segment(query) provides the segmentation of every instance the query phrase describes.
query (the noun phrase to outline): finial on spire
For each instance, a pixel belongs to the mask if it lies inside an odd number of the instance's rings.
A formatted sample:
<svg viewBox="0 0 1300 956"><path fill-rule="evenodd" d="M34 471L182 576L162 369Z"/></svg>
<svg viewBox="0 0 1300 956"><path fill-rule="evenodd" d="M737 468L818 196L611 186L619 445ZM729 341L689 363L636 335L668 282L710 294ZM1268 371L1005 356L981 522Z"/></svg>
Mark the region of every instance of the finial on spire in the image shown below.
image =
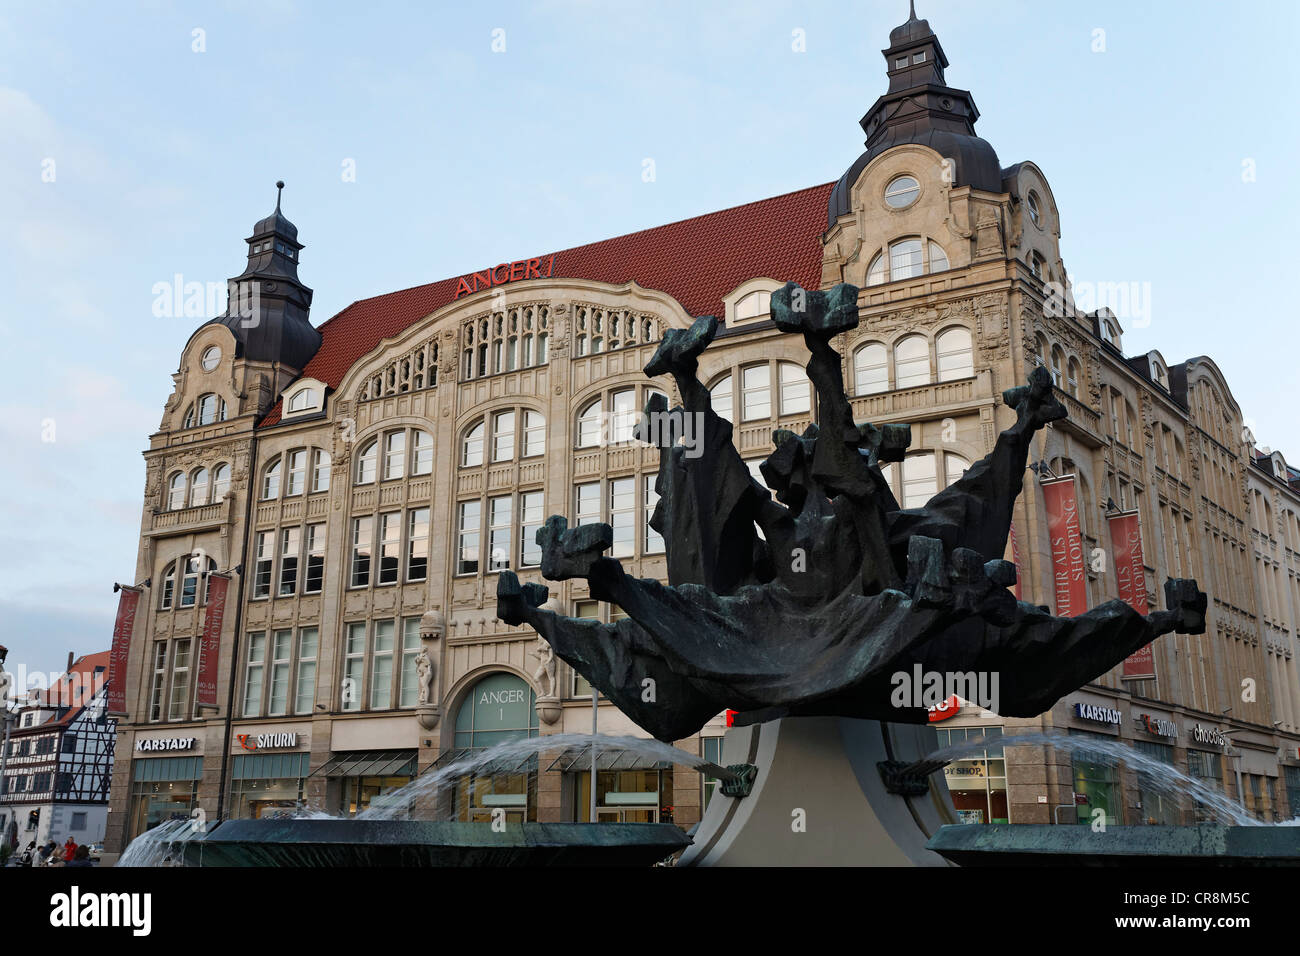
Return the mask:
<svg viewBox="0 0 1300 956"><path fill-rule="evenodd" d="M917 20L915 9L915 0L909 0L909 14L910 12L909 20Z"/></svg>
<svg viewBox="0 0 1300 956"><path fill-rule="evenodd" d="M280 180L276 182L277 192L277 202L276 211L280 212L280 200L282 191L285 185L284 181Z"/></svg>

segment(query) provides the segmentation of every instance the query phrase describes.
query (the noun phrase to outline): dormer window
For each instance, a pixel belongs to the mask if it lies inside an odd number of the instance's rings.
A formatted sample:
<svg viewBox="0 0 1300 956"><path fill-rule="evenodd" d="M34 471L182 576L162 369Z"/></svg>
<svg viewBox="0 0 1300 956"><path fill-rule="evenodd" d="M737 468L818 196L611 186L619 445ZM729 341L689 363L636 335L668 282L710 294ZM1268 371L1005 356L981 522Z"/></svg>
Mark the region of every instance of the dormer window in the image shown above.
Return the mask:
<svg viewBox="0 0 1300 956"><path fill-rule="evenodd" d="M1109 344L1119 346L1119 335L1117 326L1108 319L1101 322L1101 328L1103 340Z"/></svg>
<svg viewBox="0 0 1300 956"><path fill-rule="evenodd" d="M1046 273L1046 263L1042 256L1036 252L1031 252L1029 259L1029 263L1032 274L1037 278L1041 280L1045 279Z"/></svg>
<svg viewBox="0 0 1300 956"><path fill-rule="evenodd" d="M288 404L288 412L298 412L318 407L317 393L315 389L309 388L304 388L293 394L290 398Z"/></svg>
<svg viewBox="0 0 1300 956"><path fill-rule="evenodd" d="M770 292L761 290L744 295L735 305L735 317L737 321L755 318L770 314Z"/></svg>

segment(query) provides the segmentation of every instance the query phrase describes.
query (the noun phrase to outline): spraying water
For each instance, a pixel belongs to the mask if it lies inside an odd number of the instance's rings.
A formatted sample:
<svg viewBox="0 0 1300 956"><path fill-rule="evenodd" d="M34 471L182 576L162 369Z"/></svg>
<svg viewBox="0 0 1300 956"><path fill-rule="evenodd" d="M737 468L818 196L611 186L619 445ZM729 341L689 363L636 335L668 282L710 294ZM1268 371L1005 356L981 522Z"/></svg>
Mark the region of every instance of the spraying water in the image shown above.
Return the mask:
<svg viewBox="0 0 1300 956"><path fill-rule="evenodd" d="M1212 810L1224 821L1239 826L1262 826L1267 825L1249 815L1248 811L1221 791L1167 763L1114 740L1078 736L1059 731L1037 731L1032 733L998 736L983 736L936 750L925 757L923 762L931 761L945 763L982 752L991 747L1004 747L1046 744L1073 754L1079 751L1102 754L1141 772L1143 787L1176 797L1188 793L1200 804Z"/></svg>

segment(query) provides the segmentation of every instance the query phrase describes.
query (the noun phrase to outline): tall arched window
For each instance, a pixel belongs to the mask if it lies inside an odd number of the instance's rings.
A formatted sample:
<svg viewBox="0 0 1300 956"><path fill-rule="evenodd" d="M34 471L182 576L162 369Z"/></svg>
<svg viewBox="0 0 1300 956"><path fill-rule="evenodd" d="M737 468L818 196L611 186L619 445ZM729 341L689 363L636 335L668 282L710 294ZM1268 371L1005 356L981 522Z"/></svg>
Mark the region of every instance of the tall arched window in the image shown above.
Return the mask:
<svg viewBox="0 0 1300 956"><path fill-rule="evenodd" d="M971 463L963 457L954 453L946 452L944 456L945 462L945 488L950 486L955 482L960 479L964 472L969 468Z"/></svg>
<svg viewBox="0 0 1300 956"><path fill-rule="evenodd" d="M615 392L610 396L612 440L615 444L630 442L633 438L633 431L638 418L637 410L635 406L636 398L635 389L624 389Z"/></svg>
<svg viewBox="0 0 1300 956"><path fill-rule="evenodd" d="M543 455L546 449L546 427L544 415L527 409L524 413L524 426L521 451L521 457L527 458Z"/></svg>
<svg viewBox="0 0 1300 956"><path fill-rule="evenodd" d="M483 465L484 451L484 440L485 426L483 421L479 421L466 432L462 445L461 467L477 467Z"/></svg>
<svg viewBox="0 0 1300 956"><path fill-rule="evenodd" d="M805 414L811 411L811 384L804 369L795 363L781 362L779 366L780 399L779 410L780 415Z"/></svg>
<svg viewBox="0 0 1300 956"><path fill-rule="evenodd" d="M268 465L263 474L261 489L261 500L275 499L279 496L280 484L280 460L277 458Z"/></svg>
<svg viewBox="0 0 1300 956"><path fill-rule="evenodd" d="M184 473L178 472L169 478L167 505L168 510L179 510L185 506L186 496L186 478Z"/></svg>
<svg viewBox="0 0 1300 956"><path fill-rule="evenodd" d="M208 504L209 473L206 468L200 467L193 473L190 484L190 506L194 507Z"/></svg>
<svg viewBox="0 0 1300 956"><path fill-rule="evenodd" d="M909 335L896 343L894 351L896 387L900 389L930 384L930 361L928 341L922 335Z"/></svg>
<svg viewBox="0 0 1300 956"><path fill-rule="evenodd" d="M936 350L938 366L938 381L945 382L974 376L972 341L970 332L964 328L952 328L940 333L936 340Z"/></svg>
<svg viewBox="0 0 1300 956"><path fill-rule="evenodd" d="M378 445L378 438L372 438L361 447L357 457L356 484L369 484L375 481L377 469Z"/></svg>
<svg viewBox="0 0 1300 956"><path fill-rule="evenodd" d="M197 404L198 412L198 419L197 424L201 426L211 424L225 420L226 414L226 406L224 400L211 392L200 396Z"/></svg>
<svg viewBox="0 0 1300 956"><path fill-rule="evenodd" d="M1069 357L1067 364L1067 392L1075 398L1079 398L1079 384L1081 376L1081 367L1079 362L1073 357Z"/></svg>
<svg viewBox="0 0 1300 956"><path fill-rule="evenodd" d="M939 244L931 240L927 245L929 259L927 273L933 273L943 271L949 269L949 262L945 252Z"/></svg>
<svg viewBox="0 0 1300 956"><path fill-rule="evenodd" d="M923 263L922 244L920 239L906 239L890 245L889 249L891 281L915 277L923 274Z"/></svg>
<svg viewBox="0 0 1300 956"><path fill-rule="evenodd" d="M938 491L935 456L934 452L921 452L907 455L902 464L902 483L900 505L905 509L921 507Z"/></svg>
<svg viewBox="0 0 1300 956"><path fill-rule="evenodd" d="M868 270L867 281L868 286L883 284L888 281L888 272L884 252L877 254L872 260Z"/></svg>
<svg viewBox="0 0 1300 956"><path fill-rule="evenodd" d="M383 476L384 480L398 479L404 477L406 472L406 434L404 430L397 430L384 435L384 465Z"/></svg>
<svg viewBox="0 0 1300 956"><path fill-rule="evenodd" d="M417 429L412 431L411 454L411 475L416 476L431 474L433 458L433 439L431 434L425 431Z"/></svg>
<svg viewBox="0 0 1300 956"><path fill-rule="evenodd" d="M492 419L492 462L498 462L508 461L514 459L515 443L515 414L513 410L496 413Z"/></svg>
<svg viewBox="0 0 1300 956"><path fill-rule="evenodd" d="M228 464L222 463L215 467L212 474L212 502L221 502L229 491L231 478L231 470Z"/></svg>
<svg viewBox="0 0 1300 956"><path fill-rule="evenodd" d="M1051 358L1050 371L1052 376L1053 384L1059 388L1063 388L1063 380L1064 354L1062 350L1059 346L1053 346L1051 353Z"/></svg>
<svg viewBox="0 0 1300 956"><path fill-rule="evenodd" d="M870 342L859 347L854 354L854 389L856 395L865 395L888 391L888 355L886 347L882 343Z"/></svg>
<svg viewBox="0 0 1300 956"><path fill-rule="evenodd" d="M734 409L732 376L728 374L717 380L710 389L711 403L714 412L721 418L729 422L733 422Z"/></svg>
<svg viewBox="0 0 1300 956"><path fill-rule="evenodd" d="M328 491L330 483L331 458L330 453L321 449L316 449L313 454L312 478L311 489L313 493Z"/></svg>

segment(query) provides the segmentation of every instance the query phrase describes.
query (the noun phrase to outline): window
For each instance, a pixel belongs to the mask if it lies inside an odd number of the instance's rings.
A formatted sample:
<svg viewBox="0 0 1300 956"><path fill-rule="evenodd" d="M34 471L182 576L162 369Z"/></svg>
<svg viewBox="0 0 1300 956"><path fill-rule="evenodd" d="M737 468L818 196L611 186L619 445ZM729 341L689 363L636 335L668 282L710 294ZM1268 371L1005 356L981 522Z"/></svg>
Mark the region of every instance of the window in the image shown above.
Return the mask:
<svg viewBox="0 0 1300 956"><path fill-rule="evenodd" d="M543 455L546 449L546 429L544 416L534 411L524 411L523 416L524 430L521 457L525 458Z"/></svg>
<svg viewBox="0 0 1300 956"><path fill-rule="evenodd" d="M401 533L401 512L392 512L379 515L379 571L377 585L395 584L398 580L400 559Z"/></svg>
<svg viewBox="0 0 1300 956"><path fill-rule="evenodd" d="M633 431L637 421L638 415L635 407L636 393L634 389L625 389L614 392L611 397L612 425L612 442L617 444L630 442L633 438Z"/></svg>
<svg viewBox="0 0 1300 956"><path fill-rule="evenodd" d="M160 606L160 610L167 610L171 608L173 604L174 596L176 569L176 561L166 567L163 578L162 584Z"/></svg>
<svg viewBox="0 0 1300 956"><path fill-rule="evenodd" d="M540 491L521 493L520 498L520 566L525 567L540 565L541 555L540 547L536 542L536 534L543 524L544 494Z"/></svg>
<svg viewBox="0 0 1300 956"><path fill-rule="evenodd" d="M184 473L177 472L169 480L168 485L167 510L179 510L185 506L186 496L186 478Z"/></svg>
<svg viewBox="0 0 1300 956"><path fill-rule="evenodd" d="M425 580L427 576L429 524L429 507L410 509L408 517L407 572L406 578L408 582Z"/></svg>
<svg viewBox="0 0 1300 956"><path fill-rule="evenodd" d="M372 547L373 547L373 517L365 516L353 519L352 540L352 551L350 587L364 587L369 584Z"/></svg>
<svg viewBox="0 0 1300 956"><path fill-rule="evenodd" d="M201 571L198 558L190 557L181 561L184 570L182 575L180 603L180 607L193 607L197 601L198 587Z"/></svg>
<svg viewBox="0 0 1300 956"><path fill-rule="evenodd" d="M854 387L856 395L865 395L888 391L887 350L883 344L871 342L863 345L854 352Z"/></svg>
<svg viewBox="0 0 1300 956"><path fill-rule="evenodd" d="M655 489L657 475L644 475L643 479L644 487L644 545L643 554L663 553L665 549L665 543L661 535L650 526L650 522L660 497Z"/></svg>
<svg viewBox="0 0 1300 956"><path fill-rule="evenodd" d="M938 381L943 382L970 377L974 375L971 333L963 328L952 328L940 333L936 340L936 351L938 363Z"/></svg>
<svg viewBox="0 0 1300 956"><path fill-rule="evenodd" d="M575 603L573 616L578 619L600 621L600 611L598 601L579 601ZM572 697L592 697L592 686L582 675L574 671Z"/></svg>
<svg viewBox="0 0 1300 956"><path fill-rule="evenodd" d="M1029 258L1029 263L1032 275L1041 280L1046 279L1046 263L1042 256L1036 252L1031 252Z"/></svg>
<svg viewBox="0 0 1300 956"><path fill-rule="evenodd" d="M908 65L908 58L904 56L896 58L895 63L895 69L905 69Z"/></svg>
<svg viewBox="0 0 1300 956"><path fill-rule="evenodd" d="M780 394L780 415L805 414L811 411L811 386L805 370L794 363L782 362L779 366Z"/></svg>
<svg viewBox="0 0 1300 956"><path fill-rule="evenodd" d="M394 431L385 436L384 443L384 480L390 480L403 477L405 473L405 447L406 433L402 431Z"/></svg>
<svg viewBox="0 0 1300 956"><path fill-rule="evenodd" d="M264 472L261 490L261 500L267 500L275 499L279 496L280 482L280 460L276 459L268 465Z"/></svg>
<svg viewBox="0 0 1300 956"><path fill-rule="evenodd" d="M306 526L305 535L306 568L303 584L303 593L318 593L322 590L325 555L325 523L315 523Z"/></svg>
<svg viewBox="0 0 1300 956"><path fill-rule="evenodd" d="M1053 347L1051 353L1051 362L1050 369L1053 383L1057 388L1061 388L1063 383L1063 367L1065 363L1064 352L1058 347Z"/></svg>
<svg viewBox="0 0 1300 956"><path fill-rule="evenodd" d="M747 421L763 419L771 417L770 372L768 365L756 365L741 370L742 390L742 420Z"/></svg>
<svg viewBox="0 0 1300 956"><path fill-rule="evenodd" d="M331 458L329 453L320 449L313 451L313 466L311 492L315 493L328 491L330 482Z"/></svg>
<svg viewBox="0 0 1300 956"><path fill-rule="evenodd" d="M295 496L300 494L304 491L305 485L307 458L307 451L303 449L288 452L287 458L285 486L285 496Z"/></svg>
<svg viewBox="0 0 1300 956"><path fill-rule="evenodd" d="M919 195L919 183L913 176L899 176L889 182L884 193L884 199L887 205L895 209L905 208L913 203ZM899 62L906 66L906 57Z"/></svg>
<svg viewBox="0 0 1300 956"><path fill-rule="evenodd" d="M281 629L274 632L272 642L272 653L268 715L279 716L286 714L288 710L288 702L293 631L289 629Z"/></svg>
<svg viewBox="0 0 1300 956"><path fill-rule="evenodd" d="M282 529L281 534L281 546L280 569L278 592L278 596L291 596L296 592L298 567L301 541L301 529L295 527Z"/></svg>
<svg viewBox="0 0 1300 956"><path fill-rule="evenodd" d="M378 438L366 442L358 453L356 479L356 484L368 484L374 482L376 474L378 447Z"/></svg>
<svg viewBox="0 0 1300 956"><path fill-rule="evenodd" d="M489 524L489 569L494 571L509 569L512 551L511 542L512 520L512 497L508 495L490 498L488 502Z"/></svg>
<svg viewBox="0 0 1300 956"><path fill-rule="evenodd" d="M578 434L578 448L597 447L601 443L602 433L602 412L601 401L597 399L589 404L579 413L577 430Z"/></svg>
<svg viewBox="0 0 1300 956"><path fill-rule="evenodd" d="M210 346L203 351L201 358L201 366L204 371L213 371L219 363L221 358L221 350L216 346Z"/></svg>
<svg viewBox="0 0 1300 956"><path fill-rule="evenodd" d="M206 468L200 467L193 474L190 481L190 508L208 504L209 480L209 473Z"/></svg>
<svg viewBox="0 0 1300 956"><path fill-rule="evenodd" d="M389 709L392 705L392 685L393 679L395 622L391 620L374 621L374 630L371 668L370 709Z"/></svg>
<svg viewBox="0 0 1300 956"><path fill-rule="evenodd" d="M945 488L950 486L960 479L971 463L963 457L952 453L945 453L944 457L945 463Z"/></svg>
<svg viewBox="0 0 1300 956"><path fill-rule="evenodd" d="M895 347L895 375L896 387L900 389L930 384L930 367L929 344L922 335L910 335L899 341Z"/></svg>
<svg viewBox="0 0 1300 956"><path fill-rule="evenodd" d="M922 51L913 53L912 60L913 65L919 64L925 62L926 58L926 55L925 51Z"/></svg>
<svg viewBox="0 0 1300 956"><path fill-rule="evenodd" d="M457 574L470 574L477 573L479 566L481 516L481 502L474 500L459 503Z"/></svg>
<svg viewBox="0 0 1300 956"><path fill-rule="evenodd" d="M867 285L872 286L885 283L888 279L886 261L883 253L878 253L871 262L868 272Z"/></svg>
<svg viewBox="0 0 1300 956"><path fill-rule="evenodd" d="M770 314L770 299L771 293L767 291L756 291L747 294L737 301L735 307L735 320L740 321Z"/></svg>
<svg viewBox="0 0 1300 956"><path fill-rule="evenodd" d="M417 429L412 431L412 450L411 473L414 476L428 475L432 472L433 452L433 439L430 433Z"/></svg>
<svg viewBox="0 0 1300 956"><path fill-rule="evenodd" d="M294 700L294 714L311 714L314 697L319 637L319 632L316 626L300 628L298 640L296 674Z"/></svg>
<svg viewBox="0 0 1300 956"><path fill-rule="evenodd" d="M918 276L923 273L922 246L920 239L909 239L894 243L889 247L891 280L895 281Z"/></svg>
<svg viewBox="0 0 1300 956"><path fill-rule="evenodd" d="M166 673L167 645L165 641L155 642L154 649L153 669L151 682L149 712L149 720L155 722L162 719L162 696Z"/></svg>
<svg viewBox="0 0 1300 956"><path fill-rule="evenodd" d="M344 712L361 710L361 698L360 691L363 687L365 667L366 637L366 625L363 621L346 624L346 632L344 666L344 674L341 689L341 708Z"/></svg>
<svg viewBox="0 0 1300 956"><path fill-rule="evenodd" d="M266 641L265 631L248 633L248 645L245 676L242 713L244 717L260 716L265 665Z"/></svg>
<svg viewBox="0 0 1300 956"><path fill-rule="evenodd" d="M493 417L492 442L492 462L499 462L512 460L514 456L515 414L512 410L498 413Z"/></svg>
<svg viewBox="0 0 1300 956"><path fill-rule="evenodd" d="M257 533L255 540L255 562L253 582L253 598L269 597L271 587L273 554L273 532L266 531Z"/></svg>
<svg viewBox="0 0 1300 956"><path fill-rule="evenodd" d="M225 495L229 492L231 476L230 466L224 463L217 466L212 473L212 502L216 503L224 499Z"/></svg>
<svg viewBox="0 0 1300 956"><path fill-rule="evenodd" d="M939 244L931 240L927 245L929 260L928 272L932 273L940 272L949 269L949 262L945 252Z"/></svg>
<svg viewBox="0 0 1300 956"><path fill-rule="evenodd" d="M315 390L310 388L303 388L292 395L289 399L287 409L292 413L314 408L318 406L317 394Z"/></svg>
<svg viewBox="0 0 1300 956"><path fill-rule="evenodd" d="M1071 357L1067 363L1067 391L1075 398L1079 398L1079 383L1081 375L1081 368L1079 363L1075 358Z"/></svg>
<svg viewBox="0 0 1300 956"><path fill-rule="evenodd" d="M1103 341L1119 347L1119 334L1117 325L1108 319L1104 319L1101 324Z"/></svg>
<svg viewBox="0 0 1300 956"><path fill-rule="evenodd" d="M610 554L616 558L631 557L635 552L636 507L635 494L635 478L625 478L611 479L608 483L609 509L609 522L613 530L613 542Z"/></svg>
<svg viewBox="0 0 1300 956"><path fill-rule="evenodd" d="M212 393L207 393L199 397L197 404L197 424L200 426L212 424L226 420L226 405L224 400Z"/></svg>
<svg viewBox="0 0 1300 956"><path fill-rule="evenodd" d="M417 660L420 648L419 617L408 617L403 620L402 647L401 665L399 675L398 707L412 707L417 704L419 691L418 680Z"/></svg>
<svg viewBox="0 0 1300 956"><path fill-rule="evenodd" d="M726 375L715 383L710 389L711 405L714 412L721 418L732 423L734 413L733 404L732 375Z"/></svg>
<svg viewBox="0 0 1300 956"><path fill-rule="evenodd" d="M462 446L461 467L480 467L483 463L484 439L485 424L480 421L470 428L465 435Z"/></svg>
<svg viewBox="0 0 1300 956"><path fill-rule="evenodd" d="M1026 203L1029 215L1032 222L1036 227L1041 227L1041 216L1039 203L1037 194L1032 190L1027 193Z"/></svg>
<svg viewBox="0 0 1300 956"><path fill-rule="evenodd" d="M592 482L577 485L575 489L575 526L600 522L600 482Z"/></svg>
<svg viewBox="0 0 1300 956"><path fill-rule="evenodd" d="M907 455L902 464L902 496L901 507L905 509L922 507L938 490L937 482L935 456L933 452Z"/></svg>

